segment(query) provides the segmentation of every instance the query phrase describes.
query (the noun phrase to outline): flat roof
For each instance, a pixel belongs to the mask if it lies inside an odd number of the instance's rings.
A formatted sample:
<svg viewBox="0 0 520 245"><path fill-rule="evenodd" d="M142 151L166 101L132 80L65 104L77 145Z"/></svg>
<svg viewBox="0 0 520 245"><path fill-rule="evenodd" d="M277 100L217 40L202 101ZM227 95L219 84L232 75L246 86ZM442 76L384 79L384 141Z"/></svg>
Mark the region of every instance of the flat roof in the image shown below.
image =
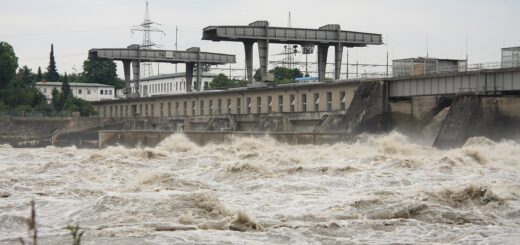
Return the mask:
<svg viewBox="0 0 520 245"><path fill-rule="evenodd" d="M71 87L100 87L113 88L114 86L104 84L96 83L69 83ZM37 82L36 85L47 86L61 86L62 84L62 82L55 82L39 81L41 82Z"/></svg>
<svg viewBox="0 0 520 245"><path fill-rule="evenodd" d="M182 73L176 73L162 74L148 77L140 79L140 81L149 81L154 80L172 78L183 77L187 76L185 72L180 72ZM207 72L203 72L202 75L204 77L214 77L218 75L216 74ZM194 78L196 75L196 73L194 73ZM131 82L133 82L132 80Z"/></svg>
<svg viewBox="0 0 520 245"><path fill-rule="evenodd" d="M444 58L426 57L412 57L408 58L396 59L392 60L393 62L395 61L399 61L420 60L426 60L449 61L467 61L464 59L452 59Z"/></svg>

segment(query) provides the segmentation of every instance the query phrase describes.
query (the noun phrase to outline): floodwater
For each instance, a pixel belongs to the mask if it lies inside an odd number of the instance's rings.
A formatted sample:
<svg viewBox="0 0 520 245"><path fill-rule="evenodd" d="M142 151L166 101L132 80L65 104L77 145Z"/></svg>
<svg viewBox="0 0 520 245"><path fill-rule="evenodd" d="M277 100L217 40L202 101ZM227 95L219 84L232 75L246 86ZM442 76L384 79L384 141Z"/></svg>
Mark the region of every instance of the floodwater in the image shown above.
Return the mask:
<svg viewBox="0 0 520 245"><path fill-rule="evenodd" d="M82 244L308 244L383 243L472 243L510 244L520 242L520 145L513 142L493 142L485 138L472 138L460 149L442 150L416 145L397 132L384 135L363 135L356 143L327 145L286 145L267 138L237 138L234 142L197 146L181 135L173 135L155 148L131 149L112 147L101 150L50 147L34 149L15 149L5 145L0 147L0 244L20 244L18 239L28 237L25 219L29 214L29 201L35 199L40 244L70 244L70 236L64 226L78 224L85 232Z"/></svg>

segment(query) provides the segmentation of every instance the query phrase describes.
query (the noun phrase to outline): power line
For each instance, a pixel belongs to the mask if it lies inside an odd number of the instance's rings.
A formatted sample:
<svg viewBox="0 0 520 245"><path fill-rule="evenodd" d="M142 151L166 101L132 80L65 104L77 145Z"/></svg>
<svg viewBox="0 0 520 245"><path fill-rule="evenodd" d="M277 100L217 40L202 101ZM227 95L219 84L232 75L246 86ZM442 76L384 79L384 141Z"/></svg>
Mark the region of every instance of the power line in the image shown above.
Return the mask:
<svg viewBox="0 0 520 245"><path fill-rule="evenodd" d="M0 37L23 37L36 36L57 35L71 34L78 33L92 32L101 31L107 31L111 30L128 28L128 26L119 26L117 27L96 28L94 29L82 29L65 31L51 32L30 33L10 34L0 34Z"/></svg>

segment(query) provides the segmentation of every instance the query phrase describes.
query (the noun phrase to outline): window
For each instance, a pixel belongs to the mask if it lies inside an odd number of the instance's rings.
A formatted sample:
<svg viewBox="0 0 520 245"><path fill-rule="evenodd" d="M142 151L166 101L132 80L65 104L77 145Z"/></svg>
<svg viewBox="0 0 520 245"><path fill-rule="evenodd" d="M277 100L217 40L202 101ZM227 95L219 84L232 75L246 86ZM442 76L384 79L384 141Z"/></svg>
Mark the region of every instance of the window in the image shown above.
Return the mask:
<svg viewBox="0 0 520 245"><path fill-rule="evenodd" d="M220 99L218 99L218 106L217 111L218 109L218 114L221 115L222 113L222 100Z"/></svg>
<svg viewBox="0 0 520 245"><path fill-rule="evenodd" d="M113 106L110 106L110 117L113 117Z"/></svg>
<svg viewBox="0 0 520 245"><path fill-rule="evenodd" d="M272 111L272 98L273 97L269 96L267 98L267 107L268 113L271 113Z"/></svg>
<svg viewBox="0 0 520 245"><path fill-rule="evenodd" d="M171 102L168 102L168 117L171 117L172 115L172 111Z"/></svg>
<svg viewBox="0 0 520 245"><path fill-rule="evenodd" d="M175 115L178 116L179 114L179 102L177 102L179 101L175 102Z"/></svg>
<svg viewBox="0 0 520 245"><path fill-rule="evenodd" d="M89 89L87 89L87 95L90 95L91 94L91 90Z"/></svg>
<svg viewBox="0 0 520 245"><path fill-rule="evenodd" d="M196 101L192 101L192 114L190 115L195 116L196 112Z"/></svg>
<svg viewBox="0 0 520 245"><path fill-rule="evenodd" d="M319 93L315 93L314 96L314 111L317 112L319 111Z"/></svg>
<svg viewBox="0 0 520 245"><path fill-rule="evenodd" d="M123 111L123 105L121 105L120 108L120 117L123 117L124 113L123 115L124 112Z"/></svg>
<svg viewBox="0 0 520 245"><path fill-rule="evenodd" d="M247 114L251 114L251 107L252 109L251 98L249 97L246 98L247 110Z"/></svg>
<svg viewBox="0 0 520 245"><path fill-rule="evenodd" d="M145 104L145 116L148 117L148 104Z"/></svg>
<svg viewBox="0 0 520 245"><path fill-rule="evenodd" d="M303 112L307 112L307 96L306 94L302 94L302 107L301 111Z"/></svg>
<svg viewBox="0 0 520 245"><path fill-rule="evenodd" d="M241 98L237 98L236 101L236 113L239 114L241 113Z"/></svg>
<svg viewBox="0 0 520 245"><path fill-rule="evenodd" d="M283 112L283 95L279 95L278 98L278 112Z"/></svg>
<svg viewBox="0 0 520 245"><path fill-rule="evenodd" d="M204 100L200 100L200 115L203 116L204 114Z"/></svg>
<svg viewBox="0 0 520 245"><path fill-rule="evenodd" d="M117 117L118 111L118 106L115 106L115 112L114 117Z"/></svg>
<svg viewBox="0 0 520 245"><path fill-rule="evenodd" d="M160 117L164 117L164 106L162 102L160 104Z"/></svg>
<svg viewBox="0 0 520 245"><path fill-rule="evenodd" d="M346 108L346 97L345 99L346 95L345 97L346 93L344 92L340 92L340 110L345 110Z"/></svg>
<svg viewBox="0 0 520 245"><path fill-rule="evenodd" d="M102 89L100 89L100 95L103 95L104 94L104 90Z"/></svg>
<svg viewBox="0 0 520 245"><path fill-rule="evenodd" d="M184 101L183 104L183 115L186 116L187 116L187 101Z"/></svg>
<svg viewBox="0 0 520 245"><path fill-rule="evenodd" d="M326 93L327 105L327 111L330 112L332 111L332 92L328 92Z"/></svg>
<svg viewBox="0 0 520 245"><path fill-rule="evenodd" d="M128 117L129 115L129 110L127 109L129 109L128 105L125 105L125 116Z"/></svg>
<svg viewBox="0 0 520 245"><path fill-rule="evenodd" d="M290 95L290 112L295 112L295 97L294 95Z"/></svg>
<svg viewBox="0 0 520 245"><path fill-rule="evenodd" d="M137 112L137 105L133 104L135 105L131 105L131 115L129 116L136 116Z"/></svg>
<svg viewBox="0 0 520 245"><path fill-rule="evenodd" d="M154 117L155 117L154 108L154 104L149 105L151 106L151 115L149 116Z"/></svg>
<svg viewBox="0 0 520 245"><path fill-rule="evenodd" d="M260 114L261 112L261 97L257 97L257 105L256 103L257 109L257 114Z"/></svg>
<svg viewBox="0 0 520 245"><path fill-rule="evenodd" d="M214 111L213 104L213 100L209 100L209 114L212 115L213 115L213 109Z"/></svg>
<svg viewBox="0 0 520 245"><path fill-rule="evenodd" d="M143 105L141 104L139 104L139 112L142 117L143 114Z"/></svg>
<svg viewBox="0 0 520 245"><path fill-rule="evenodd" d="M110 96L111 94L112 96L112 90L108 90Z"/></svg>
<svg viewBox="0 0 520 245"><path fill-rule="evenodd" d="M82 94L82 89L78 89L78 94Z"/></svg>
<svg viewBox="0 0 520 245"><path fill-rule="evenodd" d="M231 99L227 99L227 113L230 114L232 113L232 110Z"/></svg>

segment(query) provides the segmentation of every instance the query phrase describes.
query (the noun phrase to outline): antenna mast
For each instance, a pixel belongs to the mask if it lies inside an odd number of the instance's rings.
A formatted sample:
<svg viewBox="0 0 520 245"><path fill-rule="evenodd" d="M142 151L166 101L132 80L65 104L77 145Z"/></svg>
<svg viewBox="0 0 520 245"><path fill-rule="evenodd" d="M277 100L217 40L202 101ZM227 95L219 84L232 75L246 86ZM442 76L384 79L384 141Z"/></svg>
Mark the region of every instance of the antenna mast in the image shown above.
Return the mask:
<svg viewBox="0 0 520 245"><path fill-rule="evenodd" d="M288 44L284 46L284 59L283 63L285 67L290 69L294 68L294 64L295 56L298 51L297 48L299 46L295 45ZM289 12L288 15L288 28L292 28L292 21L291 12Z"/></svg>
<svg viewBox="0 0 520 245"><path fill-rule="evenodd" d="M151 41L151 32L158 32L165 36L164 31L153 26L155 24L160 25L160 24L153 22L150 18L149 10L148 6L148 2L146 2L146 8L145 12L144 21L138 26L133 27L131 30L132 34L134 31L143 33L143 40L141 46L140 44L140 49L151 49L157 45ZM141 77L143 78L151 76L153 73L152 64L149 62L145 62L141 64Z"/></svg>

